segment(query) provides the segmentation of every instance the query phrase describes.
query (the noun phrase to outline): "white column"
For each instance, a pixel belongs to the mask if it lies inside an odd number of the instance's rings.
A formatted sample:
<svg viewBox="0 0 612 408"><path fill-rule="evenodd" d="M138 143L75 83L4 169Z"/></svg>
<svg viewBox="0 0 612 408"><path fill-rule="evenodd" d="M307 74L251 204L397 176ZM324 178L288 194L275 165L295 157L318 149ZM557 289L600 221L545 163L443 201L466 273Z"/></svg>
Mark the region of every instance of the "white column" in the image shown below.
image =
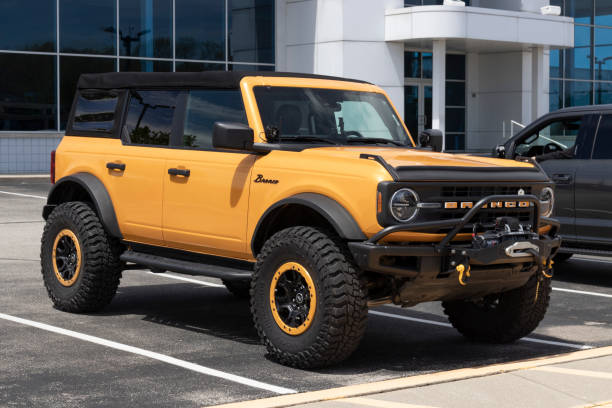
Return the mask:
<svg viewBox="0 0 612 408"><path fill-rule="evenodd" d="M534 57L532 51L523 51L521 54L522 69L521 84L521 115L520 122L525 125L529 124L534 118L532 117L533 111L533 107L532 103L534 90L533 87L534 82L533 77L533 65Z"/></svg>
<svg viewBox="0 0 612 408"><path fill-rule="evenodd" d="M433 40L433 64L432 83L433 87L432 92L432 128L441 130L443 133L443 150L445 150L445 105L446 71L445 73L446 59L446 40Z"/></svg>
<svg viewBox="0 0 612 408"><path fill-rule="evenodd" d="M550 51L548 47L537 47L532 50L533 56L533 103L533 119L535 119L549 112L549 82L550 68L549 63L550 55Z"/></svg>

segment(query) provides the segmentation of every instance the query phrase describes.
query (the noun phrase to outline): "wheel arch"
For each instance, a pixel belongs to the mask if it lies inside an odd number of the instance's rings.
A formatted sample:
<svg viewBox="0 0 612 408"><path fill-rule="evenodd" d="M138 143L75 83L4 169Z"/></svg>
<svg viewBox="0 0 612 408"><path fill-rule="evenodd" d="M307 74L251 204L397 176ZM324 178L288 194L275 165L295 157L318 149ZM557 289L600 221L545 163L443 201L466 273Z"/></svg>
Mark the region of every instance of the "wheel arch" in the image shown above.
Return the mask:
<svg viewBox="0 0 612 408"><path fill-rule="evenodd" d="M267 238L280 230L291 226L304 225L328 228L336 232L341 238L354 241L367 239L358 224L349 212L338 202L324 195L313 193L300 193L277 202L268 208L258 222L251 240L251 250L254 256L258 254Z"/></svg>
<svg viewBox="0 0 612 408"><path fill-rule="evenodd" d="M120 230L111 198L104 184L95 176L89 173L80 172L69 176L64 177L56 182L48 195L47 202L43 210L43 218L46 220L55 207L62 203L70 201L82 201L91 202L102 224L111 236L121 239L123 238Z"/></svg>

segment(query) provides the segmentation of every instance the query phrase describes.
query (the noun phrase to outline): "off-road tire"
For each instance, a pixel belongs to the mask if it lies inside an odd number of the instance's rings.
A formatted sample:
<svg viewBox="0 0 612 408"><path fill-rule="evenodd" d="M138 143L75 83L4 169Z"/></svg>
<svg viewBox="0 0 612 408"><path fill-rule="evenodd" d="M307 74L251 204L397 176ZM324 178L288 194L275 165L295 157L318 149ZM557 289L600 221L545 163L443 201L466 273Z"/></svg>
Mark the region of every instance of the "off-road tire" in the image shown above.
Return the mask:
<svg viewBox="0 0 612 408"><path fill-rule="evenodd" d="M554 257L554 261L557 262L564 262L570 259L573 255L572 253L557 253Z"/></svg>
<svg viewBox="0 0 612 408"><path fill-rule="evenodd" d="M238 298L244 299L248 299L250 294L250 290L251 284L250 280L222 280L222 282L226 287L228 291Z"/></svg>
<svg viewBox="0 0 612 408"><path fill-rule="evenodd" d="M251 285L251 310L257 331L270 356L284 365L301 368L313 368L335 364L347 358L358 346L365 331L367 320L367 290L361 273L354 264L346 246L338 237L316 228L302 226L284 229L267 240L258 256ZM299 262L310 272L316 291L316 310L310 326L303 334L291 335L282 331L272 315L270 300L270 286L275 270L284 262Z"/></svg>
<svg viewBox="0 0 612 408"><path fill-rule="evenodd" d="M48 217L41 240L41 263L43 280L49 296L57 309L75 313L95 312L100 310L110 303L116 292L121 276L121 264L119 257L121 250L121 246L118 240L108 235L95 212L88 204L81 202L67 202L57 206ZM54 242L59 233L66 229L70 230L78 239L82 255L80 270L76 281L69 287L63 286L55 275L52 257Z"/></svg>
<svg viewBox="0 0 612 408"><path fill-rule="evenodd" d="M531 333L538 325L545 315L549 303L551 290L551 279L543 279L538 283L538 277L534 276L523 286L497 295L498 303L493 307L487 307L474 301L448 301L442 303L444 311L453 327L466 337L478 341L493 343L508 343L513 342Z"/></svg>

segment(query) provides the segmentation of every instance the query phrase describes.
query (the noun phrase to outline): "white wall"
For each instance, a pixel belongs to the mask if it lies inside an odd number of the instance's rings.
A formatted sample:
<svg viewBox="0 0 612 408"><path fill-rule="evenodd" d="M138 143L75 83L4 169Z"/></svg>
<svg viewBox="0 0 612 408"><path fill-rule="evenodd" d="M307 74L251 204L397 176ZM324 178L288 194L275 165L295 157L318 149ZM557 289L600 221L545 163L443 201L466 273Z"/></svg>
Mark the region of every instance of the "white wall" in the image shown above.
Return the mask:
<svg viewBox="0 0 612 408"><path fill-rule="evenodd" d="M541 7L549 5L549 0L472 0L471 3L472 6L488 8L500 9L518 11L527 11L539 13Z"/></svg>

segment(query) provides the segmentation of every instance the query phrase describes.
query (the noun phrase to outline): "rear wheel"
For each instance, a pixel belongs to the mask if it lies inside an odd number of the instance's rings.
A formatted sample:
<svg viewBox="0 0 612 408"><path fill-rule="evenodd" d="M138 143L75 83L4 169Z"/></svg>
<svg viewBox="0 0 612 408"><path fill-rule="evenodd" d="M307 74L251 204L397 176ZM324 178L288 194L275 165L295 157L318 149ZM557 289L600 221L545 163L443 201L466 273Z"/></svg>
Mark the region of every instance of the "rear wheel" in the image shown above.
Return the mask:
<svg viewBox="0 0 612 408"><path fill-rule="evenodd" d="M538 325L545 315L549 303L551 288L551 280L547 278L540 280L534 275L524 286L507 292L487 296L477 301L451 301L442 303L444 310L453 326L466 337L475 340L496 343L506 343L515 341L531 333Z"/></svg>
<svg viewBox="0 0 612 408"><path fill-rule="evenodd" d="M49 296L58 309L71 312L91 312L98 311L108 304L115 295L121 275L120 248L118 241L107 234L96 214L90 206L81 202L67 202L57 206L47 220L41 240L41 261L43 280Z"/></svg>
<svg viewBox="0 0 612 408"><path fill-rule="evenodd" d="M251 286L251 308L256 328L270 355L283 364L303 368L319 367L336 363L345 359L357 348L365 330L367 314L367 292L360 273L354 265L342 242L318 229L310 227L292 227L274 234L264 245L257 259Z"/></svg>

